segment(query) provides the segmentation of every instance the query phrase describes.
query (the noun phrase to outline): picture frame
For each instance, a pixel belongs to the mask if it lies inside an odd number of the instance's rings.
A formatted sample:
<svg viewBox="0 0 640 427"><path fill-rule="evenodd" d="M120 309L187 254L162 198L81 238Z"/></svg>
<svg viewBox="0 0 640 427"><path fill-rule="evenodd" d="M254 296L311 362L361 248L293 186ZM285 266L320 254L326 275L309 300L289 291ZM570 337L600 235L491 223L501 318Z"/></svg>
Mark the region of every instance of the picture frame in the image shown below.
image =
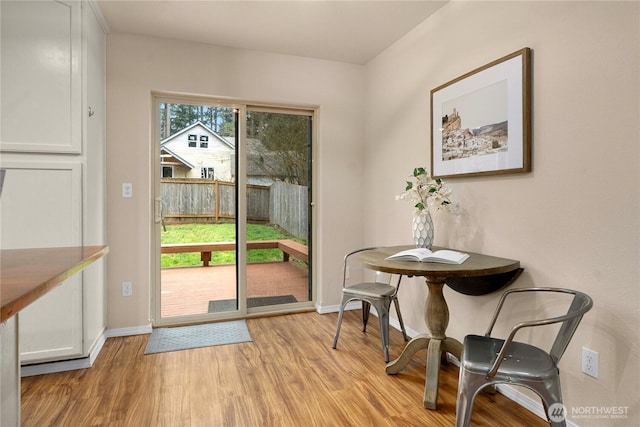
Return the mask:
<svg viewBox="0 0 640 427"><path fill-rule="evenodd" d="M531 48L524 48L467 73L432 90L430 95L431 115L431 170L433 178L448 178L531 172Z"/></svg>

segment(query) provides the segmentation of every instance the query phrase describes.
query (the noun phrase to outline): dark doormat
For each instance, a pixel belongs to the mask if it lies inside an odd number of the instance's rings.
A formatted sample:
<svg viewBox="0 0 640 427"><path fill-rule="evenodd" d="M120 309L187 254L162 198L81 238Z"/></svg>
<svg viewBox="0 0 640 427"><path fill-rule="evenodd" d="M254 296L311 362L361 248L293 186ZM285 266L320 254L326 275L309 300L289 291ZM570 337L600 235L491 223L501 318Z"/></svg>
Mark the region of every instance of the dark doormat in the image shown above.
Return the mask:
<svg viewBox="0 0 640 427"><path fill-rule="evenodd" d="M292 295L284 295L280 296L258 297L252 298L248 298L247 303L247 307L250 308L263 306L293 303L297 302L297 299ZM208 312L211 313L228 311L232 311L236 310L236 300L232 299L227 300L221 300L209 301Z"/></svg>

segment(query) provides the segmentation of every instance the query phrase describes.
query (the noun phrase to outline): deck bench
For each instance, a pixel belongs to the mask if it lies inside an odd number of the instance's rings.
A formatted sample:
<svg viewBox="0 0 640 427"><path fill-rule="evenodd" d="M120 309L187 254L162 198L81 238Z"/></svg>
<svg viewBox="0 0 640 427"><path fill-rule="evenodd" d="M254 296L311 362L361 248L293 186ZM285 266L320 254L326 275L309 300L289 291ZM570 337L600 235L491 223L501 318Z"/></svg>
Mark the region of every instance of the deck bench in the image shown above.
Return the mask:
<svg viewBox="0 0 640 427"><path fill-rule="evenodd" d="M209 266L212 252L219 251L235 251L236 247L236 242L210 242L206 243L187 243L165 244L161 246L161 254L201 252L201 259L204 267ZM289 261L290 255L308 264L308 250L307 246L289 239L282 240L267 240L247 241L247 250L262 249L280 249L283 253L283 261Z"/></svg>

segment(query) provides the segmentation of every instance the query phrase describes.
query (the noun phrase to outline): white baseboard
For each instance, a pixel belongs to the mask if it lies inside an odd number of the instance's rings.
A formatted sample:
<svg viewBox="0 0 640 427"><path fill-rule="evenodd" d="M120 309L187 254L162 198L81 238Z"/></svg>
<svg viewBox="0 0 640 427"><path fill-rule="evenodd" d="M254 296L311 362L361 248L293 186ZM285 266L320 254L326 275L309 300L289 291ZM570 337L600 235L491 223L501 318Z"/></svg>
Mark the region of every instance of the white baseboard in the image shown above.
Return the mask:
<svg viewBox="0 0 640 427"><path fill-rule="evenodd" d="M37 364L21 366L21 377L25 377L45 374L90 368L92 366L106 341L105 333L103 332L96 342L88 357L83 358L60 361L49 362Z"/></svg>
<svg viewBox="0 0 640 427"><path fill-rule="evenodd" d="M151 324L145 326L122 328L113 329L109 329L105 332L106 338L137 335L144 334L151 334L153 329Z"/></svg>
<svg viewBox="0 0 640 427"><path fill-rule="evenodd" d="M55 362L51 362L31 365L21 366L21 377L25 377L46 374L90 368L92 363L89 357L85 358L77 359Z"/></svg>
<svg viewBox="0 0 640 427"><path fill-rule="evenodd" d="M324 306L316 305L316 311L320 314L326 314L330 313L339 312L340 308L340 305ZM348 303L344 310L353 310L361 308L361 303L358 301L353 301Z"/></svg>

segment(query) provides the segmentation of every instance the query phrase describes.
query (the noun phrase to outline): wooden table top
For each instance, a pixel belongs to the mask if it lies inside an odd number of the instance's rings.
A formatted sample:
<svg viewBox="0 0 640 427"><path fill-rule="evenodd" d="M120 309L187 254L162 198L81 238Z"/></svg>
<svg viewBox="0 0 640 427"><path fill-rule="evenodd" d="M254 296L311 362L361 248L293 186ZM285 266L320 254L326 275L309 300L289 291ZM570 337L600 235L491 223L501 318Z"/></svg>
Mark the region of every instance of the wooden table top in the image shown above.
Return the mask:
<svg viewBox="0 0 640 427"><path fill-rule="evenodd" d="M108 246L88 246L84 247L73 247L0 250L0 296L1 302L0 321L4 321L60 284L68 278L82 270L108 252Z"/></svg>
<svg viewBox="0 0 640 427"><path fill-rule="evenodd" d="M433 278L472 277L492 275L517 270L520 266L520 261L464 251L471 256L462 264L449 264L428 262L398 261L385 260L385 258L403 250L415 248L415 246L393 246L380 248L369 251L362 252L361 257L363 263L373 269L389 273L410 276L427 276ZM449 248L437 247L431 249L435 251Z"/></svg>

